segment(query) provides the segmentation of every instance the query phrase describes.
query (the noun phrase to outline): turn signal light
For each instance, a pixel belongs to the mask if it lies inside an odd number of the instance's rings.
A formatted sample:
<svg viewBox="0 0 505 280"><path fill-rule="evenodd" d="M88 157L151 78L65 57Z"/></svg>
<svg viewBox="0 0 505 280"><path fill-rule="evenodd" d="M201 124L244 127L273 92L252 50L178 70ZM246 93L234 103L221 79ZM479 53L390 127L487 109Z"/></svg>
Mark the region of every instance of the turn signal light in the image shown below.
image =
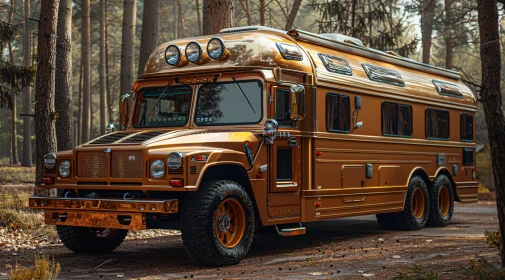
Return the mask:
<svg viewBox="0 0 505 280"><path fill-rule="evenodd" d="M320 151L316 151L316 156L321 156L322 154L322 152Z"/></svg>
<svg viewBox="0 0 505 280"><path fill-rule="evenodd" d="M42 182L47 185L52 185L54 182L54 178L52 177L48 177L50 178L43 178Z"/></svg>
<svg viewBox="0 0 505 280"><path fill-rule="evenodd" d="M316 202L315 205L317 207L321 207L322 205L322 203L320 202Z"/></svg>
<svg viewBox="0 0 505 280"><path fill-rule="evenodd" d="M196 161L205 161L207 160L206 155L197 155L196 157Z"/></svg>
<svg viewBox="0 0 505 280"><path fill-rule="evenodd" d="M179 179L172 179L170 180L169 181L169 185L175 187L183 187L183 180Z"/></svg>

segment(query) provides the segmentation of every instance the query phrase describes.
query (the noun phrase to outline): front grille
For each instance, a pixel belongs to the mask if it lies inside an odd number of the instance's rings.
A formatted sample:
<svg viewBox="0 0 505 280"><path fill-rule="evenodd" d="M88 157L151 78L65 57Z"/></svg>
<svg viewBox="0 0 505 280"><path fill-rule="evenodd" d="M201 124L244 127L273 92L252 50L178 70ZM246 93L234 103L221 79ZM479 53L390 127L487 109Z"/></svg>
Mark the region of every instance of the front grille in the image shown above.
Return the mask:
<svg viewBox="0 0 505 280"><path fill-rule="evenodd" d="M119 143L128 143L132 144L137 143L141 143L166 133L166 131L148 131L150 132L146 132L140 133L124 140Z"/></svg>
<svg viewBox="0 0 505 280"><path fill-rule="evenodd" d="M111 178L142 178L144 162L143 155L143 151L111 151Z"/></svg>
<svg viewBox="0 0 505 280"><path fill-rule="evenodd" d="M182 166L177 169L174 169L168 168L168 170L167 174L176 175L180 175L184 174L184 170Z"/></svg>
<svg viewBox="0 0 505 280"><path fill-rule="evenodd" d="M90 152L77 152L77 176L81 178L102 178L106 177L106 173L107 169L106 162L107 162L106 155L103 151L94 151Z"/></svg>
<svg viewBox="0 0 505 280"><path fill-rule="evenodd" d="M122 132L118 132L107 134L89 143L89 144L94 145L99 145L110 144L115 142L130 135L131 134L135 132L131 132L121 131Z"/></svg>

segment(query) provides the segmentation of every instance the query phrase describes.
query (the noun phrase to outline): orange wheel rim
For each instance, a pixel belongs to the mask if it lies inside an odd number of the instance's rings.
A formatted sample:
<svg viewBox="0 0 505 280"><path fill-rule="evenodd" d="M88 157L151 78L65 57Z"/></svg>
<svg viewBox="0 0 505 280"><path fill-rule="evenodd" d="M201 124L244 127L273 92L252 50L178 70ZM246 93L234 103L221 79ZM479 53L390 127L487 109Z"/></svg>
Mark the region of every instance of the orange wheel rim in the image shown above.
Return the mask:
<svg viewBox="0 0 505 280"><path fill-rule="evenodd" d="M222 245L227 248L233 248L239 244L243 237L245 232L245 213L243 208L239 201L233 198L228 198L221 202L216 212L215 225L216 234L221 244Z"/></svg>
<svg viewBox="0 0 505 280"><path fill-rule="evenodd" d="M438 201L438 205L441 216L444 217L448 215L450 206L450 197L448 189L444 186L442 186L439 193Z"/></svg>
<svg viewBox="0 0 505 280"><path fill-rule="evenodd" d="M425 202L425 198L423 193L421 189L416 189L414 192L412 202L412 211L416 219L420 219L423 215L424 214Z"/></svg>

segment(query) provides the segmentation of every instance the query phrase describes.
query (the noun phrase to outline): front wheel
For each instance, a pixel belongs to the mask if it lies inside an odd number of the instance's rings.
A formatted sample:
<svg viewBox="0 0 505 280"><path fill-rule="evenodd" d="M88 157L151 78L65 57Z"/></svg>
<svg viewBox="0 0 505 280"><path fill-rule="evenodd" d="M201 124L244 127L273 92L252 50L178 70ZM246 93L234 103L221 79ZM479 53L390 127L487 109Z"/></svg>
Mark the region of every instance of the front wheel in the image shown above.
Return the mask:
<svg viewBox="0 0 505 280"><path fill-rule="evenodd" d="M230 181L211 181L203 184L196 193L191 194L186 200L181 218L182 240L188 254L195 262L205 265L214 266L221 266L237 264L248 252L253 241L255 220L252 202L248 194L238 183Z"/></svg>
<svg viewBox="0 0 505 280"><path fill-rule="evenodd" d="M109 253L118 247L124 240L127 234L128 230L119 229L101 228L78 227L72 226L57 226L56 229L59 237L63 244L70 250L77 253L93 254L96 253Z"/></svg>

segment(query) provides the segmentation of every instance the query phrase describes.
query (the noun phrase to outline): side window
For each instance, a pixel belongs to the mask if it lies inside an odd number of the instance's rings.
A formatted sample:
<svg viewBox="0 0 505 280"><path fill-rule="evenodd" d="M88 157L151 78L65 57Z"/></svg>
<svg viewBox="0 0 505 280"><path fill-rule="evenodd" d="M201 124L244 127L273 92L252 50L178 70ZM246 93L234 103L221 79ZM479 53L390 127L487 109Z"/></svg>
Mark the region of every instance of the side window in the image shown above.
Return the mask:
<svg viewBox="0 0 505 280"><path fill-rule="evenodd" d="M462 113L460 116L460 129L461 141L468 142L472 142L473 140L473 116L469 114Z"/></svg>
<svg viewBox="0 0 505 280"><path fill-rule="evenodd" d="M394 103L384 102L382 104L382 134L386 136L391 136L412 137L412 107L408 105Z"/></svg>
<svg viewBox="0 0 505 280"><path fill-rule="evenodd" d="M277 121L279 125L287 125L291 126L293 125L293 121L291 120L290 113L291 113L290 108L290 90L279 89L277 91L276 89L275 104L275 118Z"/></svg>
<svg viewBox="0 0 505 280"><path fill-rule="evenodd" d="M425 114L425 128L426 138L430 139L434 139L449 140L450 136L450 120L448 111L432 109L426 109Z"/></svg>
<svg viewBox="0 0 505 280"><path fill-rule="evenodd" d="M350 100L349 96L345 95L338 94L332 93L328 93L326 97L326 116L327 130L333 132L350 132Z"/></svg>

